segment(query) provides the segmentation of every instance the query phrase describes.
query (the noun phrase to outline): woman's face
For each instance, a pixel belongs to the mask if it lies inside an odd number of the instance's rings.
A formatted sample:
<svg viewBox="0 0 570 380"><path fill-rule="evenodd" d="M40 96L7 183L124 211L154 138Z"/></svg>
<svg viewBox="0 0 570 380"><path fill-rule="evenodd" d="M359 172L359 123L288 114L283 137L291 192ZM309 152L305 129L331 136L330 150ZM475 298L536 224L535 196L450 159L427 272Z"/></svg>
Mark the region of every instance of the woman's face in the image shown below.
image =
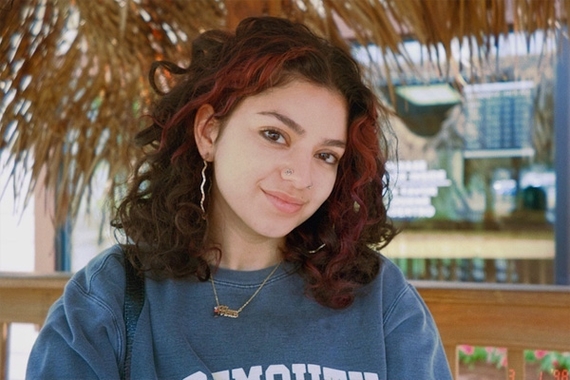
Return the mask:
<svg viewBox="0 0 570 380"><path fill-rule="evenodd" d="M336 179L338 163L345 150L347 138L347 106L342 96L335 91L304 81L296 80L284 86L270 89L262 93L247 98L240 103L222 126L215 126L210 158L214 166L214 177L210 195L210 220L218 231L232 230L250 238L282 238L310 217L330 195Z"/></svg>

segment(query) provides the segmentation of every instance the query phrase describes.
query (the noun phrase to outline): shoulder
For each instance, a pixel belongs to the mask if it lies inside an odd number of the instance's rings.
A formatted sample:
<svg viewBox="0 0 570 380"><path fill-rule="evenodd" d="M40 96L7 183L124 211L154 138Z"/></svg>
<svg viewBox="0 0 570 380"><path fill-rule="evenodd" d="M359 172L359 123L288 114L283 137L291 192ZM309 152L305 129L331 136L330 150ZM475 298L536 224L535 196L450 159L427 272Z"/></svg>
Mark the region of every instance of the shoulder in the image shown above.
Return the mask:
<svg viewBox="0 0 570 380"><path fill-rule="evenodd" d="M380 253L376 252L380 259L380 271L379 275L383 281L394 282L401 284L408 283L404 276L403 273L397 265L388 258Z"/></svg>
<svg viewBox="0 0 570 380"><path fill-rule="evenodd" d="M75 274L66 288L74 287L85 295L91 297L95 297L100 296L106 298L113 294L122 294L124 290L125 279L124 256L121 246L115 245L102 252L94 258L82 269Z"/></svg>
<svg viewBox="0 0 570 380"><path fill-rule="evenodd" d="M120 245L115 245L96 256L82 269L75 274L66 286L62 297L53 306L49 316L47 322L54 322L54 326L63 328L62 332L71 334L70 338L74 335L73 330L81 330L85 333L96 331L107 330L106 335L114 337L120 341L124 331L123 309L125 294L125 274L123 254ZM118 343L119 349L122 343Z"/></svg>
<svg viewBox="0 0 570 380"><path fill-rule="evenodd" d="M408 379L412 378L433 379L451 379L451 376L437 327L424 301L414 287L407 280L397 265L385 257L381 255L381 270L375 281L375 296L379 298L381 303L383 332L386 349L388 368L388 378L397 378Z"/></svg>
<svg viewBox="0 0 570 380"><path fill-rule="evenodd" d="M122 249L117 245L106 250L93 259L70 279L61 298L57 300L51 308L45 323L37 338L28 363L28 374L30 378L118 378L118 363L121 362L126 345L123 311L125 280Z"/></svg>
<svg viewBox="0 0 570 380"><path fill-rule="evenodd" d="M386 257L378 253L380 260L380 270L372 285L375 296L380 300L384 323L388 334L391 326L397 326L401 320L411 317L415 315L420 317L430 319L429 313L425 304L416 290L409 282L396 264Z"/></svg>
<svg viewBox="0 0 570 380"><path fill-rule="evenodd" d="M375 283L375 287L381 291L384 301L390 303L397 301L397 299L401 297L403 293L407 293L410 286L411 286L401 270L397 265L388 258L377 252L380 262L380 269L374 283Z"/></svg>
<svg viewBox="0 0 570 380"><path fill-rule="evenodd" d="M53 306L50 318L62 313L66 315L65 319L72 320L76 319L79 321L88 316L97 323L105 323L119 329L122 321L122 313L124 301L125 285L125 274L123 253L121 247L117 245L102 252L94 258L83 268L74 274L66 286L62 298Z"/></svg>

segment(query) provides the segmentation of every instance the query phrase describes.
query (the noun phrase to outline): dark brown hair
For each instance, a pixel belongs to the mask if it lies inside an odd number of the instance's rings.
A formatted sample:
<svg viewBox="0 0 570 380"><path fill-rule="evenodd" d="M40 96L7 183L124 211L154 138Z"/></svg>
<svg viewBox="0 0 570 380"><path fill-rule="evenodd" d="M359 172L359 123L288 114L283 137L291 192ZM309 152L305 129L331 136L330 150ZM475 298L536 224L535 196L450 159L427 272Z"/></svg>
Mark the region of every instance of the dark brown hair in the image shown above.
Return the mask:
<svg viewBox="0 0 570 380"><path fill-rule="evenodd" d="M204 104L213 105L216 119L225 120L244 98L298 78L329 88L342 94L348 105L348 133L347 148L339 164L335 185L329 199L306 221L287 236L284 259L297 265L307 284L307 290L319 303L335 308L347 307L353 301L356 289L372 281L379 271L380 262L378 254L369 248L370 244L387 244L396 232L386 213L387 175L385 168L387 145L381 126L387 121L383 109L370 89L364 84L357 64L346 51L315 35L306 26L278 18L263 17L244 19L234 32L209 31L202 34L193 43L190 67L184 69L170 62L156 62L151 71L151 86L160 93L155 82L155 72L159 67L180 78L177 85L160 97L151 114L153 124L136 135L136 142L145 148L144 158L138 163L126 197L119 205L114 223L131 240L130 259L138 268L163 277L181 277L196 276L201 280L209 279L210 270L204 256L208 249L205 243L207 221L201 217L199 189L203 162L196 145L193 128L197 109ZM325 247L313 253L308 252L325 243Z"/></svg>

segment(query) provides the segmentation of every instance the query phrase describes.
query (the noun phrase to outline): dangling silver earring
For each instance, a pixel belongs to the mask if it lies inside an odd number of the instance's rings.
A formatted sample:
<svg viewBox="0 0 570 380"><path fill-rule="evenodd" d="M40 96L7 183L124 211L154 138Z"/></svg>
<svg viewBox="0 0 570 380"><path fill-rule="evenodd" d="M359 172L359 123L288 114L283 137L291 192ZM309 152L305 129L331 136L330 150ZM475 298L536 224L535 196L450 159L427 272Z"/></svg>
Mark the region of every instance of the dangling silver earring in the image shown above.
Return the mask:
<svg viewBox="0 0 570 380"><path fill-rule="evenodd" d="M202 182L201 180L200 191L201 193L200 206L202 213L202 218L206 220L206 211L204 206L206 195L205 191L206 177L206 171L208 164L207 160L203 160L204 165L201 174Z"/></svg>
<svg viewBox="0 0 570 380"><path fill-rule="evenodd" d="M313 250L309 250L308 253L313 254L319 251L325 247L326 245L327 244L323 244L317 248Z"/></svg>

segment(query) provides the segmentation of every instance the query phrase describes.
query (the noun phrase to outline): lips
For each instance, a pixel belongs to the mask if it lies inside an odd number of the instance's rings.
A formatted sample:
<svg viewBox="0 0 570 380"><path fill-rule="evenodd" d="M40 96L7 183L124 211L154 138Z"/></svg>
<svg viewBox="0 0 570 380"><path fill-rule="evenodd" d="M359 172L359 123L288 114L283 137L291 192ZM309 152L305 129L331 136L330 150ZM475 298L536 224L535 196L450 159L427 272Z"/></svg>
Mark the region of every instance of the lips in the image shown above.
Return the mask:
<svg viewBox="0 0 570 380"><path fill-rule="evenodd" d="M299 211L303 206L305 202L299 199L278 191L270 191L264 190L265 195L272 204L278 211L289 214L295 213Z"/></svg>

